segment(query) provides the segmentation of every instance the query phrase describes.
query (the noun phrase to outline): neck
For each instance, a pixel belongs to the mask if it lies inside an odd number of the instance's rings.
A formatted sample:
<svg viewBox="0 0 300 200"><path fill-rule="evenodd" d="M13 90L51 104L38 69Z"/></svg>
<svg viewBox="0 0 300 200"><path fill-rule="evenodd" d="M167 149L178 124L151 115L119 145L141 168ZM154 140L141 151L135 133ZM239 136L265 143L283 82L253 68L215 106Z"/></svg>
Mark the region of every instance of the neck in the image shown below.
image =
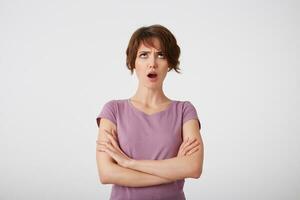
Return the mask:
<svg viewBox="0 0 300 200"><path fill-rule="evenodd" d="M162 87L158 88L149 88L144 86L140 86L140 84L136 92L133 97L130 98L131 100L136 101L142 104L151 106L152 105L156 105L163 104L167 102L171 101L164 93Z"/></svg>

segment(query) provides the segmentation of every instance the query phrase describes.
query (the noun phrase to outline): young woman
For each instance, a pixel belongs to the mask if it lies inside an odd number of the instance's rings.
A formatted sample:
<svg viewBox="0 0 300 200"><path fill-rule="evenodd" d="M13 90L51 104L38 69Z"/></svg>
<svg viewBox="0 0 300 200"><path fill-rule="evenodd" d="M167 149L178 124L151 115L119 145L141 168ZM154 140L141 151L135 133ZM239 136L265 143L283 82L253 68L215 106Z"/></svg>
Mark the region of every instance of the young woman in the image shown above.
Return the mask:
<svg viewBox="0 0 300 200"><path fill-rule="evenodd" d="M180 49L174 36L168 29L160 25L153 25L146 27L141 27L134 32L131 38L126 52L127 56L127 66L131 73L135 72L138 79L138 86L135 94L127 99L109 100L103 107L96 119L99 130L96 153L96 158L100 180L102 184L113 184L110 200L182 200L186 198L183 189L185 178L199 178L202 172L204 150L200 132L201 127L196 109L190 101L172 100L165 95L163 89L163 82L168 72L172 70L179 72L179 61Z"/></svg>

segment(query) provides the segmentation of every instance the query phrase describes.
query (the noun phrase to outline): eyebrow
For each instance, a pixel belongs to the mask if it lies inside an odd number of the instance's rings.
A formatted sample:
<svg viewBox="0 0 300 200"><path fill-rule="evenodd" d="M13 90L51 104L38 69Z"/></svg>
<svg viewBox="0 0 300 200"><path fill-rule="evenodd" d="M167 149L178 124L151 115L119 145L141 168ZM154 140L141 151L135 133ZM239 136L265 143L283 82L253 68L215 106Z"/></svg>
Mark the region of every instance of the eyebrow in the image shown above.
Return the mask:
<svg viewBox="0 0 300 200"><path fill-rule="evenodd" d="M141 50L143 51L139 51L138 53L150 53L152 51ZM161 53L163 51L161 50L160 50L155 53Z"/></svg>

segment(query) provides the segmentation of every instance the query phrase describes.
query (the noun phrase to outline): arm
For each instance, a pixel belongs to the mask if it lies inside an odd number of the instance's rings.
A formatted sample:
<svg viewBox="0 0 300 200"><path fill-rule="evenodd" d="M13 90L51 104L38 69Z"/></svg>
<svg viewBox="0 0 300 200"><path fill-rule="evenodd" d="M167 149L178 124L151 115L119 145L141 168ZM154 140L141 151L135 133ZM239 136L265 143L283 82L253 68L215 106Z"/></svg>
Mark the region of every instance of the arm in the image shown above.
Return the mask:
<svg viewBox="0 0 300 200"><path fill-rule="evenodd" d="M171 180L154 175L149 174L142 172L137 171L119 166L111 157L104 152L96 151L96 157L98 172L99 177L102 184L115 184L130 187L140 187L156 185L168 183L173 182ZM109 130L117 130L114 124L108 120L103 117L100 121L98 136L98 140L106 140L106 137L104 133L104 129Z"/></svg>
<svg viewBox="0 0 300 200"><path fill-rule="evenodd" d="M200 146L199 150L190 155L182 157L176 157L168 159L162 160L131 160L128 164L128 168L155 175L159 176L173 180L188 178L199 178L202 172L203 158L203 144L197 120L193 119L186 122L183 126L183 136L184 142L188 138L197 139Z"/></svg>
<svg viewBox="0 0 300 200"><path fill-rule="evenodd" d="M169 183L173 182L174 181L168 179L149 174L142 172L140 172L133 170L125 168L113 163L108 165L110 171L107 171L106 177L105 175L100 183L105 184L115 184L124 186L129 187L141 187L157 185Z"/></svg>

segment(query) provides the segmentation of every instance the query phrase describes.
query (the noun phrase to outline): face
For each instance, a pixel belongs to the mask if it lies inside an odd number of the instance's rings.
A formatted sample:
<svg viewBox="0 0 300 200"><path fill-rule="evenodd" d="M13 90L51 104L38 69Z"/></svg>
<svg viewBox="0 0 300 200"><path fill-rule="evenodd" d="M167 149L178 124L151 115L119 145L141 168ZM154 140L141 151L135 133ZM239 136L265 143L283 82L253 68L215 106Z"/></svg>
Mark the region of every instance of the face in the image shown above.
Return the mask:
<svg viewBox="0 0 300 200"><path fill-rule="evenodd" d="M140 45L137 52L137 56L135 62L135 71L140 83L141 84L147 87L153 88L158 87L162 87L162 85L168 71L168 63L167 59L161 50L160 43L158 39L154 38L152 39L154 47L152 47L149 45L142 43Z"/></svg>

